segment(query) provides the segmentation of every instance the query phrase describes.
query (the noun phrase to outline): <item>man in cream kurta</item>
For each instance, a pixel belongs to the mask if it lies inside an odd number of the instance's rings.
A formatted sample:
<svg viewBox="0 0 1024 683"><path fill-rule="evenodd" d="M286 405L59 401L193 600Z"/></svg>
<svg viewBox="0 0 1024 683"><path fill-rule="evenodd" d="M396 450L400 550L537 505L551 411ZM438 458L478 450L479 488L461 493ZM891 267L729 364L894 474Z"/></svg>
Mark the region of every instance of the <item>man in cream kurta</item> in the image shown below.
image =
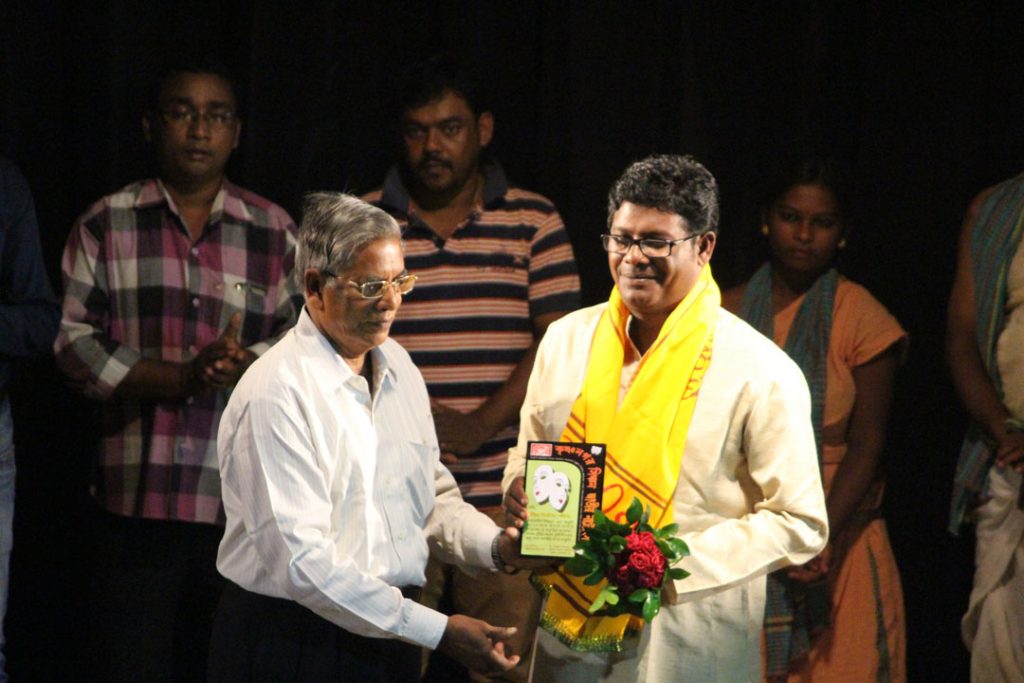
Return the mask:
<svg viewBox="0 0 1024 683"><path fill-rule="evenodd" d="M824 547L827 537L827 517L811 423L809 391L800 369L770 341L724 309L715 308L711 360L699 389L673 496L674 519L692 554L679 565L692 574L674 585L678 597L618 653L577 653L544 632L539 636L533 680L716 681L761 681L761 636L765 596L765 575L775 569L808 561ZM655 261L672 259L675 250L662 257L649 257L665 241L683 242L657 226L666 214L661 198L644 199L650 187L662 183L668 193L686 182L690 159L655 157L633 165L623 178L635 180L623 190L621 180L611 193L609 230L620 242L604 241L618 289L629 312L620 405L644 355L635 330L651 318L647 299L629 291L650 285L631 281L647 276L666 289L671 288L674 265ZM540 346L522 411L519 443L511 453L503 484L507 491L524 472L527 440L558 440L584 382L595 333L608 303L575 312L551 325ZM704 239L696 260L699 272L707 268L715 238L684 217L686 232ZM707 222L713 228L717 218L716 204Z"/></svg>

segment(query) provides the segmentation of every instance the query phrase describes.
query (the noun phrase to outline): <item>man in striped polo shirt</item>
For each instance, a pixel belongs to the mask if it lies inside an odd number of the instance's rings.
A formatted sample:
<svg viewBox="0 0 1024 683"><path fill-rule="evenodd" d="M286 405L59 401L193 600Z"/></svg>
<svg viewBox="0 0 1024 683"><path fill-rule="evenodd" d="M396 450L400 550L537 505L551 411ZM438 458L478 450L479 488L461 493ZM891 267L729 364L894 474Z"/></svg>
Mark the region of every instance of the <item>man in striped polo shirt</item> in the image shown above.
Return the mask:
<svg viewBox="0 0 1024 683"><path fill-rule="evenodd" d="M499 163L482 155L493 136L494 116L482 105L478 88L457 65L436 58L410 69L400 90L399 121L405 152L402 162L390 170L381 189L365 198L392 214L402 224L407 268L418 277L417 286L406 298L392 329L392 336L407 349L426 379L443 459L456 478L464 498L501 523L501 480L508 449L516 443L519 415L538 342L550 322L579 307L579 281L571 244L557 209L545 197L510 185ZM428 569L428 601L431 580L435 581L433 601L447 583L451 609L489 621L520 628L515 650L526 655L537 619L537 595L524 576L488 576L475 580L459 571ZM504 680L526 680L527 656Z"/></svg>

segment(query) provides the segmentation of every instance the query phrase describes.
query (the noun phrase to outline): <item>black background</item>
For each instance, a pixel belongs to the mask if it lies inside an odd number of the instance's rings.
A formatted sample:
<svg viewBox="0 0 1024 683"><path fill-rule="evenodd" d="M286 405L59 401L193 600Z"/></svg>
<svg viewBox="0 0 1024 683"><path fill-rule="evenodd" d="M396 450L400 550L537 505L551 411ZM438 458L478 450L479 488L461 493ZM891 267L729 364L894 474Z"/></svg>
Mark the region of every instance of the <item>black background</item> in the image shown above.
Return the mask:
<svg viewBox="0 0 1024 683"><path fill-rule="evenodd" d="M493 151L514 180L555 200L567 224L578 257L587 304L605 299L611 283L597 237L604 225L606 188L630 161L654 152L686 152L701 159L720 181L723 220L713 266L723 287L742 281L755 266L760 245L752 202L765 169L783 150L799 146L827 147L851 164L867 200L844 257L844 269L889 307L911 334L910 358L900 374L886 463L889 480L887 514L907 597L910 681L966 681L966 653L957 635L972 572L971 538L955 539L944 532L952 471L965 420L943 365L944 318L960 220L973 194L1019 171L1024 152L1021 75L1024 25L1014 4L951 2L923 5L882 2L619 2L160 2L7 2L0 5L0 149L19 163L33 187L49 272L58 284L60 253L74 217L98 197L150 172L139 120L153 65L176 52L217 53L234 69L245 104L242 143L228 170L233 180L284 205L295 217L303 192L316 189L370 190L379 183L397 151L387 106L393 74L402 64L444 50L479 68L491 88L497 125ZM95 408L67 394L48 359L22 366L13 396L18 427L18 498L8 632L9 670L16 680L70 680L88 673L89 652L81 645L90 621L82 605L88 548L83 537Z"/></svg>

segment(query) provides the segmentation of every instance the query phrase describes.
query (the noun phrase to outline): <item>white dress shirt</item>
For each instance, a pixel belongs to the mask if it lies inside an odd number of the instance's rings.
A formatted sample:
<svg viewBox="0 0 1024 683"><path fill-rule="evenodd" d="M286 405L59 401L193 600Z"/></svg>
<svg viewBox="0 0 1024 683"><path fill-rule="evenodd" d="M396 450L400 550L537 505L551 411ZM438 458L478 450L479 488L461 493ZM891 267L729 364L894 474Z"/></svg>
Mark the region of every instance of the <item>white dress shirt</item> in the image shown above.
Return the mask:
<svg viewBox="0 0 1024 683"><path fill-rule="evenodd" d="M435 649L448 622L446 616L403 597L396 586L423 585L428 549L467 569L485 567L494 570L489 549L498 529L492 521L462 500L452 476L441 463L424 381L403 348L390 339L372 351L373 392L362 375L355 374L304 310L296 326L247 370L232 394L219 428L218 452L227 522L217 561L219 572L242 588L259 594L294 600L348 631L369 637L393 637Z"/></svg>

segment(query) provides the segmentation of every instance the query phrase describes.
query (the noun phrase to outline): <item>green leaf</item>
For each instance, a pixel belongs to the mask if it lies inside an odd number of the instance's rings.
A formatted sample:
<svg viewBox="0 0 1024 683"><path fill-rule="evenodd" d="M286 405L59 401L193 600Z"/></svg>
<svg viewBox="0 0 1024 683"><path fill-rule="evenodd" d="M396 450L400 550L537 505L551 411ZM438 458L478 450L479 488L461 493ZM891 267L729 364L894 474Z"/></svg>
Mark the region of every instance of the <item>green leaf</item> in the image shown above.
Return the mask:
<svg viewBox="0 0 1024 683"><path fill-rule="evenodd" d="M628 598L629 602L636 603L641 603L645 601L648 597L649 589L643 588L638 588L632 592Z"/></svg>
<svg viewBox="0 0 1024 683"><path fill-rule="evenodd" d="M613 605L608 605L606 609L606 615L613 617L621 615L627 612L628 608L626 607L627 603L620 603Z"/></svg>
<svg viewBox="0 0 1024 683"><path fill-rule="evenodd" d="M595 511L593 519L595 527L603 527L608 521L608 519L604 512L600 509Z"/></svg>
<svg viewBox="0 0 1024 683"><path fill-rule="evenodd" d="M602 591L605 595L606 602L611 605L617 605L620 601L620 597L615 586L609 584L602 589Z"/></svg>
<svg viewBox="0 0 1024 683"><path fill-rule="evenodd" d="M681 568L672 568L668 570L668 574L672 580L680 580L684 579L690 575L689 572Z"/></svg>
<svg viewBox="0 0 1024 683"><path fill-rule="evenodd" d="M612 531L613 534L624 536L628 536L633 531L633 527L628 524L621 524L613 522L609 522L609 527Z"/></svg>
<svg viewBox="0 0 1024 683"><path fill-rule="evenodd" d="M605 605L606 601L606 593L602 590L596 597L592 604L588 609L591 614L595 613L599 610Z"/></svg>
<svg viewBox="0 0 1024 683"><path fill-rule="evenodd" d="M627 520L632 524L635 524L640 521L644 511L643 505L638 498L634 497L627 510L626 515Z"/></svg>
<svg viewBox="0 0 1024 683"><path fill-rule="evenodd" d="M643 604L643 617L646 623L650 623L660 610L661 602L658 593L650 591L647 598Z"/></svg>
<svg viewBox="0 0 1024 683"><path fill-rule="evenodd" d="M667 538L672 537L678 530L680 526L676 523L672 523L663 527L657 531L657 535L661 538Z"/></svg>
<svg viewBox="0 0 1024 683"><path fill-rule="evenodd" d="M651 512L651 510L649 506L644 507L642 514L639 521L641 526L648 528L644 530L649 530L649 526L648 524Z"/></svg>
<svg viewBox="0 0 1024 683"><path fill-rule="evenodd" d="M674 557L674 551L665 539L656 539L655 544L661 552L670 562L678 558Z"/></svg>
<svg viewBox="0 0 1024 683"><path fill-rule="evenodd" d="M584 584L589 585L596 585L605 579L605 575L602 569L598 568L588 575L583 581Z"/></svg>
<svg viewBox="0 0 1024 683"><path fill-rule="evenodd" d="M577 576L585 576L594 572L598 565L591 559L583 555L575 555L567 560L563 566L568 573Z"/></svg>
<svg viewBox="0 0 1024 683"><path fill-rule="evenodd" d="M625 538L620 535L612 535L609 540L609 550L613 553L621 553L626 547L627 543Z"/></svg>
<svg viewBox="0 0 1024 683"><path fill-rule="evenodd" d="M690 552L688 546L682 539L675 537L665 540L672 547L673 553L679 556L680 558L689 556Z"/></svg>

